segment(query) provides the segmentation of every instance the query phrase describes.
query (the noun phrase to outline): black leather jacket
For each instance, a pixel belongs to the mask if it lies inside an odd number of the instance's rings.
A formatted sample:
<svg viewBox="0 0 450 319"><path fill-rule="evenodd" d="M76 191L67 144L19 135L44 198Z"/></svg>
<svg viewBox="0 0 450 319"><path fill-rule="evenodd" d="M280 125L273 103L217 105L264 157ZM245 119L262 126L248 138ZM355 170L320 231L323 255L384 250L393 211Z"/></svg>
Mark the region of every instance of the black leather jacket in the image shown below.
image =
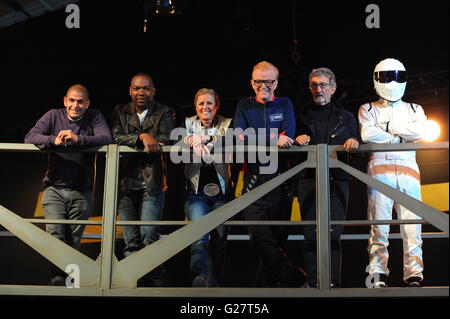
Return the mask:
<svg viewBox="0 0 450 319"><path fill-rule="evenodd" d="M140 133L148 133L153 136L160 142L166 145L171 145L170 134L175 126L175 113L173 109L157 102L153 100L148 112L141 126L133 104L129 103L125 105L117 105L114 109L111 118L111 131L113 142L122 145L133 147L137 149L143 149L143 145L139 138ZM164 155L160 154L153 154L141 153L137 154L129 153L125 153L121 156L120 165L120 180L119 188L122 193L127 193L140 187L145 188L150 195L155 195L166 189L165 180L166 172Z"/></svg>
<svg viewBox="0 0 450 319"><path fill-rule="evenodd" d="M343 145L347 139L352 138L360 141L357 123L353 114L346 110L344 108L339 102L332 100L331 103L331 112L328 125L327 144L332 145ZM304 106L302 110L297 116L296 125L296 137L305 134L311 137L310 145L316 145L318 141L314 123L313 108L312 102ZM349 175L340 169L332 168L330 171L330 179L347 180L349 179ZM299 175L300 178L315 178L315 169L307 168L302 171ZM338 159L347 163L349 157L347 153L338 153ZM306 160L306 154L299 153L297 160L293 163L299 163Z"/></svg>

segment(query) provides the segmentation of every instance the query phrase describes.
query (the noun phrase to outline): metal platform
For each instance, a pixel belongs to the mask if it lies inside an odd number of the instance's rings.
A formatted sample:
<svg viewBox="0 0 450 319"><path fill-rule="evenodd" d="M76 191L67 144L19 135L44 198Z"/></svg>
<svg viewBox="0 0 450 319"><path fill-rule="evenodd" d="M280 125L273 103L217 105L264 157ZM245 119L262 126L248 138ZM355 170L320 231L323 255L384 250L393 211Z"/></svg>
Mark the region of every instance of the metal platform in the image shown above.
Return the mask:
<svg viewBox="0 0 450 319"><path fill-rule="evenodd" d="M329 230L331 224L357 225L384 224L429 223L441 231L435 238L448 238L449 228L449 215L412 198L337 160L336 152L342 151L342 147L320 144L316 146L298 147L282 151L289 152L308 152L308 159L304 162L194 222L159 222L169 224L178 224L180 228L132 255L119 261L114 254L115 236L116 225L147 224L155 222L125 222L116 220L117 187L119 160L120 152L139 152L131 148L115 145L111 145L82 151L104 153L106 158L103 216L102 221L65 221L64 223L102 224L101 245L101 253L95 261L48 234L34 223L54 223L60 221L24 219L0 205L0 224L17 237L65 272L67 265L76 265L80 272L80 288L35 286L0 285L0 295L39 296L77 296L177 298L177 297L208 298L328 298L342 297L347 298L432 297L449 297L449 287L398 288L392 287L379 289L361 288L330 288L330 259L329 252L330 238ZM227 221L240 211L306 167L316 167L317 191L317 227L318 273L318 288L247 288L243 287L229 288L137 288L137 280L187 247L197 239L223 223L247 225L252 224L304 224L312 222L266 221L257 222ZM411 221L330 221L328 197L329 189L328 167L339 167L363 182L388 196L415 213L423 219ZM388 145L362 145L359 151L364 152L403 150L436 149L448 148L448 142L441 143ZM0 144L0 151L27 152L42 152L31 144ZM166 146L162 149L166 152L180 152L176 147Z"/></svg>

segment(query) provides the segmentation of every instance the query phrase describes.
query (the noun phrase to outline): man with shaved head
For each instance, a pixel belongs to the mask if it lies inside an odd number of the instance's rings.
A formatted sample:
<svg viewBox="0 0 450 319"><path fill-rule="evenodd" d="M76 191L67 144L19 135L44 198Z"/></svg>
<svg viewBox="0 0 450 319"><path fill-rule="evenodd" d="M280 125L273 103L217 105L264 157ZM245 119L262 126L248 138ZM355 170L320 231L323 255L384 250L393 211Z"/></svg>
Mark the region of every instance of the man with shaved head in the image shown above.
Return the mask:
<svg viewBox="0 0 450 319"><path fill-rule="evenodd" d="M90 104L88 89L79 83L69 88L63 101L65 108L52 109L42 116L28 133L25 138L25 143L35 144L40 149L72 149L110 144L112 140L107 123L101 113L96 109L89 108ZM68 152L62 153L48 152L48 167L44 179L44 188L42 203L46 219L84 220L89 218L93 187L95 164L95 154ZM74 248L79 250L81 238L85 225L46 224L47 232ZM67 274L52 264L50 264L50 285L65 286Z"/></svg>

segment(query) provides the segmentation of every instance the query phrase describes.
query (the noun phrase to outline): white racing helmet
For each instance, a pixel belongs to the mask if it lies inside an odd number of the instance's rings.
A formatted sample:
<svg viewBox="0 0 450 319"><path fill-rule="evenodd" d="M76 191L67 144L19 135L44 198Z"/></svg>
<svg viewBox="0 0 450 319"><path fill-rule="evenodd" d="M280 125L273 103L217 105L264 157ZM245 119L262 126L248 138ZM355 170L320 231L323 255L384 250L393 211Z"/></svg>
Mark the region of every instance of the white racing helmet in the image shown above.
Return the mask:
<svg viewBox="0 0 450 319"><path fill-rule="evenodd" d="M399 100L403 97L406 87L407 79L407 75L406 70L404 66L401 62L397 60L392 58L387 59L383 60L376 65L374 72L374 84L376 92L379 96L386 100L391 102L395 102Z"/></svg>

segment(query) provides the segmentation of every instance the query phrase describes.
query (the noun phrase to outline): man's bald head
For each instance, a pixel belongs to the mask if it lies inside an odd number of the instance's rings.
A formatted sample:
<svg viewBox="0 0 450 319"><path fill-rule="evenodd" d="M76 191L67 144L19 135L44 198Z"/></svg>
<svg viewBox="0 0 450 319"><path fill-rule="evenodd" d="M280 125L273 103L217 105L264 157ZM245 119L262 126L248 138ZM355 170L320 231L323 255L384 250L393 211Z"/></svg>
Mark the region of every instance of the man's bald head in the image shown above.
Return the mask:
<svg viewBox="0 0 450 319"><path fill-rule="evenodd" d="M76 84L71 86L68 90L64 99L64 104L66 109L67 115L71 120L77 120L81 119L88 108L90 104L89 97L89 93L86 87L80 84Z"/></svg>
<svg viewBox="0 0 450 319"><path fill-rule="evenodd" d="M81 84L73 84L67 91L66 96L68 96L72 91L76 91L85 95L87 101L88 99L89 101L89 92L87 88Z"/></svg>

